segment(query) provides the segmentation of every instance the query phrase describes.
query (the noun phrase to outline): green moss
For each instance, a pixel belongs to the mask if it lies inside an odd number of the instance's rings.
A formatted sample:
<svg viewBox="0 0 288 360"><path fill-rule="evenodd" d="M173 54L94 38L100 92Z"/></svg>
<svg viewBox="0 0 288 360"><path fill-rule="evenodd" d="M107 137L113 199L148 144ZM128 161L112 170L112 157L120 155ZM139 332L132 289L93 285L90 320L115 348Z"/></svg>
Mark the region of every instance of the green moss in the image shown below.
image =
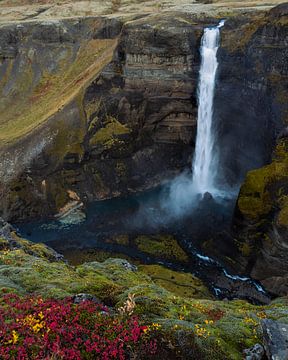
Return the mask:
<svg viewBox="0 0 288 360"><path fill-rule="evenodd" d="M123 162L117 162L116 165L115 169L117 176L121 178L125 178L127 174L127 167L125 163Z"/></svg>
<svg viewBox="0 0 288 360"><path fill-rule="evenodd" d="M145 273L152 279L154 283L162 287L178 296L192 298L212 298L211 294L205 285L197 278L190 273L178 272L168 269L162 266L156 265L143 265L139 267L139 270Z"/></svg>
<svg viewBox="0 0 288 360"><path fill-rule="evenodd" d="M288 146L287 141L280 141L275 150L273 161L272 163L259 169L248 172L244 183L241 188L238 200L238 208L245 217L252 220L259 219L270 212L277 196L278 195L274 193L280 190L277 184L288 178Z"/></svg>
<svg viewBox="0 0 288 360"><path fill-rule="evenodd" d="M69 198L67 191L62 183L62 182L64 182L59 179L55 178L48 178L46 182L46 194L52 199L54 199L55 206L55 210L58 211L66 205L70 199Z"/></svg>
<svg viewBox="0 0 288 360"><path fill-rule="evenodd" d="M44 297L52 297L61 298L83 292L93 294L110 305L121 306L127 299L128 294L134 294L136 304L135 313L145 317L145 321L158 322L162 327L161 337L178 336L184 341L191 339L191 344L184 342L188 347L195 346L197 356L201 353L204 358L217 360L230 359L242 359L242 350L261 341L260 320L265 317L288 323L287 306L287 298L279 299L266 306L256 306L243 301L217 301L209 299L210 295L201 282L190 274L177 273L160 266L139 266L138 270L130 271L125 260L118 259L109 259L102 263L96 262L86 263L77 267L72 267L61 261L51 261L51 250L40 244L33 244L25 240L15 238L16 243L23 248L16 249L12 248L0 250L0 289L9 292L17 292L21 294L34 293L39 294ZM194 300L194 296L204 297Z"/></svg>
<svg viewBox="0 0 288 360"><path fill-rule="evenodd" d="M244 257L248 257L250 256L252 252L252 248L250 244L246 242L244 243L239 244L239 249Z"/></svg>
<svg viewBox="0 0 288 360"><path fill-rule="evenodd" d="M162 258L168 260L183 262L187 262L189 258L182 248L179 245L177 241L173 236L169 235L165 235L145 236L144 235L136 238L135 243L139 250L159 258Z"/></svg>
<svg viewBox="0 0 288 360"><path fill-rule="evenodd" d="M42 123L59 112L68 104L77 98L77 96L98 73L111 59L116 41L104 39L92 39L92 40L84 42L78 50L76 58L74 56L77 49L77 45L69 44L48 50L55 54L55 58L59 59L57 70L52 71L46 67L46 63L40 56L37 60L41 69L42 73L40 80L36 82L37 77L29 60L23 55L25 59L21 65L23 68L18 70L14 86L19 92L13 92L1 100L0 105L0 111L5 109L5 115L2 116L0 122L0 140L2 144L10 143L30 132ZM8 67L7 72L12 70Z"/></svg>
<svg viewBox="0 0 288 360"><path fill-rule="evenodd" d="M74 266L80 265L87 262L103 262L111 258L125 259L132 263L136 263L138 262L128 256L120 253L114 252L110 252L102 250L96 249L84 249L82 250L72 250L64 251L63 254L70 264Z"/></svg>
<svg viewBox="0 0 288 360"><path fill-rule="evenodd" d="M288 196L286 195L282 197L281 196L280 205L281 207L279 212L277 216L277 224L280 226L284 227L288 227Z"/></svg>
<svg viewBox="0 0 288 360"><path fill-rule="evenodd" d="M252 219L256 219L263 215L268 214L271 209L271 200L269 192L267 186L273 178L273 170L269 164L268 166L255 170L249 172L246 177L245 182L242 186L239 196L238 203L238 207L242 214L248 218Z"/></svg>
<svg viewBox="0 0 288 360"><path fill-rule="evenodd" d="M107 243L116 244L118 245L129 246L130 241L129 240L129 236L125 234L119 234L121 235L116 235L104 241Z"/></svg>
<svg viewBox="0 0 288 360"><path fill-rule="evenodd" d="M106 148L110 148L115 145L119 144L119 142L121 142L117 137L120 135L128 134L130 131L126 126L122 124L115 118L111 117L107 117L105 127L102 128L98 130L95 134L90 140L90 145L93 146L98 145L102 145Z"/></svg>
<svg viewBox="0 0 288 360"><path fill-rule="evenodd" d="M1 251L8 249L9 247L9 242L5 239L0 237L0 250L3 250Z"/></svg>
<svg viewBox="0 0 288 360"><path fill-rule="evenodd" d="M96 98L86 104L85 105L85 110L86 116L88 120L91 120L91 122L90 122L88 131L91 131L96 124L98 119L99 118L95 117L92 119L91 119L92 115L99 112L103 105L103 102L101 98L99 99Z"/></svg>

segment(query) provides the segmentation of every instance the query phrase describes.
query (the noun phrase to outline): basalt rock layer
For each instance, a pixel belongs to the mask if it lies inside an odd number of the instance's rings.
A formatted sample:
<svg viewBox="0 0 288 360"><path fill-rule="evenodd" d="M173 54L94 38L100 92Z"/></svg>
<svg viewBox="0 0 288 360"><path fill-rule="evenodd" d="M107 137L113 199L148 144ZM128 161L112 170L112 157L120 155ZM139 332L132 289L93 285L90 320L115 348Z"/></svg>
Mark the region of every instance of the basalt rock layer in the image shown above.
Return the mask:
<svg viewBox="0 0 288 360"><path fill-rule="evenodd" d="M2 216L12 221L61 213L83 202L109 198L153 187L190 165L195 140L197 105L196 97L200 57L199 50L203 27L216 23L217 19L201 19L181 13L168 13L163 16L155 15L128 22L123 27L121 21L107 18L91 18L45 22L36 21L15 25L3 25L1 29L1 111L1 165L0 180ZM283 100L283 47L285 43L285 30L282 13L273 9L268 15L253 13L246 17L229 17L222 32L223 41L219 54L219 78L215 101L216 124L223 156L220 163L223 168L219 173L231 186L237 184L247 171L268 162L277 131L283 126L284 105ZM260 62L264 55L265 63Z"/></svg>
<svg viewBox="0 0 288 360"><path fill-rule="evenodd" d="M2 60L1 70L5 76L2 87L3 116L1 120L3 143L1 151L1 213L6 219L17 220L44 216L60 212L75 201L88 201L108 198L158 185L164 179L188 165L194 143L196 123L196 91L199 62L199 45L203 24L195 24L190 20L175 14L162 20L156 17L125 24L112 59L111 55L121 27L120 21L91 18L86 21L58 22L54 24L28 23L20 27L6 26L1 40ZM15 91L18 102L10 108ZM63 78L71 81L62 88ZM100 75L96 75L101 67L105 66ZM41 47L42 36L45 46ZM12 126L17 132L11 131Z"/></svg>
<svg viewBox="0 0 288 360"><path fill-rule="evenodd" d="M258 58L259 72L268 71L268 77L262 77L262 87L269 93L272 100L268 114L273 122L278 118L276 114L281 114L282 127L278 133L277 141L273 151L272 160L264 167L248 172L244 183L241 188L238 199L235 217L235 233L239 241L238 246L240 250L239 258L243 270L262 282L264 286L273 293L279 295L288 295L287 281L288 277L288 253L287 232L288 226L287 197L288 193L287 184L288 165L287 156L288 152L287 141L287 119L288 109L287 105L288 91L287 85L288 73L287 61L288 57L287 45L288 27L288 7L286 3L270 11L269 16L269 23L261 26L252 39L252 43L257 44L258 54L253 53L254 60ZM260 64L259 56L264 59Z"/></svg>

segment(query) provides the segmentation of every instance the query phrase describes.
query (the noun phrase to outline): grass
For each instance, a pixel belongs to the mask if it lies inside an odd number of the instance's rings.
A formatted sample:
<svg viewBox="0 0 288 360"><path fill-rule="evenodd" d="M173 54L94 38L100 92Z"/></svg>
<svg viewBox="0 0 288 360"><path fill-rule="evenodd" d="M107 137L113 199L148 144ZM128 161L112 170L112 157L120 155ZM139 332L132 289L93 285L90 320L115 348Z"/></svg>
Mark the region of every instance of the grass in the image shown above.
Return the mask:
<svg viewBox="0 0 288 360"><path fill-rule="evenodd" d="M0 141L2 145L7 145L24 136L43 123L50 117L60 110L71 101L76 98L80 91L91 82L91 81L112 58L113 52L116 44L116 40L108 40L91 40L83 44L78 51L75 61L71 61L72 59L71 49L66 50L64 59L59 62L57 71L52 73L42 68L42 77L39 83L35 84L35 75L29 60L24 58L25 64L23 70L18 72L16 80L8 96L2 98L0 102ZM8 73L0 85L0 89L5 87L8 83L10 77ZM7 71L11 72L13 68L13 60L9 60Z"/></svg>

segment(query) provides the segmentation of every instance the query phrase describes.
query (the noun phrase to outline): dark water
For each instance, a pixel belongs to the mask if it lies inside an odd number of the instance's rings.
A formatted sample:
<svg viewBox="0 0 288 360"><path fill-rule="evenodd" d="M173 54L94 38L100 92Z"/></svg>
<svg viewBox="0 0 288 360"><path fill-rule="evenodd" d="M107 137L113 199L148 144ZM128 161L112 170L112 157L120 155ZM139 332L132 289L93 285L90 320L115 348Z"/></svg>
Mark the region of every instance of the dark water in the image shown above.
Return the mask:
<svg viewBox="0 0 288 360"><path fill-rule="evenodd" d="M178 216L174 214L173 209L168 207L164 200L167 198L169 188L165 186L145 193L132 195L128 197L90 203L85 210L85 218L79 210L64 219L34 222L18 225L19 230L22 236L27 238L34 242L43 242L52 247L57 251L64 254L73 249L80 252L86 249L95 249L121 253L140 260L144 263L159 263L176 270L189 271L203 280L218 298L244 298L256 303L268 303L268 297L262 288L251 279L235 275L231 276L219 262L200 252L200 246L202 242L209 239L213 241L220 251L226 251L228 255L233 256L233 250L226 240L229 233L235 201L235 197L223 198L216 200L209 195L195 202ZM189 264L170 263L159 258L147 256L135 248L105 242L104 240L112 236L123 234L134 236L146 234L159 234L166 233L173 234L189 255Z"/></svg>
<svg viewBox="0 0 288 360"><path fill-rule="evenodd" d="M168 188L162 187L148 192L137 194L124 198L118 198L90 203L85 210L85 215L76 211L66 218L32 222L18 225L21 234L34 242L43 242L59 250L73 247L80 248L98 246L103 238L116 234L151 234L168 232L176 235L178 239L184 243L187 242L188 248L195 247L203 240L208 238L217 231L229 230L232 217L235 200L229 199L217 202L212 199L199 201L196 208L193 203L180 217L173 214L167 206L163 206L163 201L167 196Z"/></svg>

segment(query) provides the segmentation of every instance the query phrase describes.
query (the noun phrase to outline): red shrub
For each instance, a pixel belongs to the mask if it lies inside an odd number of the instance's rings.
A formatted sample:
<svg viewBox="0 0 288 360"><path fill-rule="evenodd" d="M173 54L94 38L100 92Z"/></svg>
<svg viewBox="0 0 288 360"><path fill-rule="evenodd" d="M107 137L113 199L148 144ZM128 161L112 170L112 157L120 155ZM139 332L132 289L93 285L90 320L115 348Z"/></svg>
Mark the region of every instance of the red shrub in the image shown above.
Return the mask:
<svg viewBox="0 0 288 360"><path fill-rule="evenodd" d="M150 337L146 326L141 325L137 317L114 315L106 308L89 301L74 305L71 299L59 300L43 300L38 297L28 297L22 298L13 294L3 296L0 302L0 358L12 360L39 359L43 360L52 358L69 360L88 359L99 359L104 360L117 359L121 360L129 358L130 354L137 352L147 353L148 356L156 353L158 343Z"/></svg>

